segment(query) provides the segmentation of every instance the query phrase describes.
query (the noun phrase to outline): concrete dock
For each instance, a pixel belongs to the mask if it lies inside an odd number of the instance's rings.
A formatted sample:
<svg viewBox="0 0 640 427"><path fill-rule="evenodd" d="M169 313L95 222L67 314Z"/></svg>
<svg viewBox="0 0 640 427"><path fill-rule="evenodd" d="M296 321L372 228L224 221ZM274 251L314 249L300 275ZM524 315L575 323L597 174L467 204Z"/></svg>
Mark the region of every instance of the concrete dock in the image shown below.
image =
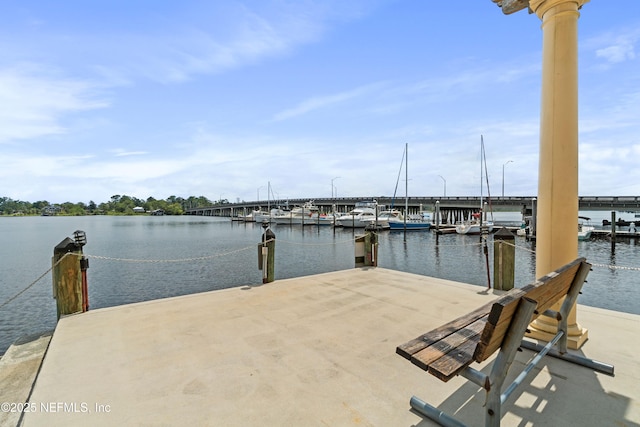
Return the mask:
<svg viewBox="0 0 640 427"><path fill-rule="evenodd" d="M24 426L359 426L429 426L433 423L410 410L409 399L414 394L452 414L470 426L484 425L484 392L459 376L444 384L394 353L396 346L496 298L496 294L481 287L379 268L363 268L277 281L269 284L236 288L96 310L59 320L28 401L29 408L19 421ZM503 406L502 426L640 426L640 316L580 306L577 321L589 330L589 340L578 353L616 366L615 378L547 356ZM526 349L517 356L509 380L534 356ZM487 373L486 364L479 367Z"/></svg>

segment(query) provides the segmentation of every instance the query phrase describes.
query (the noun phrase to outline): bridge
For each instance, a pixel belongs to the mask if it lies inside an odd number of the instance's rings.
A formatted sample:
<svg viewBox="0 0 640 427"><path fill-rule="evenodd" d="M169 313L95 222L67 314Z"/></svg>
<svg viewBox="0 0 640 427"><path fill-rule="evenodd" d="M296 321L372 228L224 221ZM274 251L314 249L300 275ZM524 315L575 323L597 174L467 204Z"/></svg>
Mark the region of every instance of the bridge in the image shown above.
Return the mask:
<svg viewBox="0 0 640 427"><path fill-rule="evenodd" d="M208 206L185 207L185 214L190 215L231 217L249 213L255 209L267 210L268 206L274 207L281 206L293 207L311 200L324 212L330 212L334 210L341 212L347 212L353 208L356 202L375 200L380 205L404 208L405 198L393 198L389 196L368 196L366 197L317 198L307 198L269 201L265 200L220 204ZM480 208L480 197L474 196L455 196L445 197L426 196L422 197L410 197L408 201L409 212L416 212L420 210L433 211L438 201L441 210L461 210L476 209ZM579 201L579 210L587 210L640 211L640 196L580 196ZM510 196L506 197L495 197L490 199L492 209L504 211L531 211L535 198L531 196ZM484 197L483 202L489 201Z"/></svg>

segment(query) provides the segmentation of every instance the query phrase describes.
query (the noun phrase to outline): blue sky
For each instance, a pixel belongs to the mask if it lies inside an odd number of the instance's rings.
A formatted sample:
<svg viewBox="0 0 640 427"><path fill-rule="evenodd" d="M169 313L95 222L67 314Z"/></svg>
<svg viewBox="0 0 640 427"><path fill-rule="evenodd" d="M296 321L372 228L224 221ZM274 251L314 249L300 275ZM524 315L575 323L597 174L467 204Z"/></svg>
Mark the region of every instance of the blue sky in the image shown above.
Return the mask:
<svg viewBox="0 0 640 427"><path fill-rule="evenodd" d="M0 22L0 195L20 200L57 202L102 202L119 193L137 197L201 196L232 201L266 199L268 182L277 198L331 197L333 183L338 196L393 195L405 144L409 143L409 195L443 195L445 182L448 196L480 195L480 135L484 136L491 195L501 195L503 168L505 195L530 196L537 193L542 32L539 18L524 11L506 17L491 0L457 2L412 0L224 1L100 0L92 1L4 0ZM640 195L640 0L593 0L582 8L579 24L580 195ZM399 194L404 195L404 181L399 182Z"/></svg>

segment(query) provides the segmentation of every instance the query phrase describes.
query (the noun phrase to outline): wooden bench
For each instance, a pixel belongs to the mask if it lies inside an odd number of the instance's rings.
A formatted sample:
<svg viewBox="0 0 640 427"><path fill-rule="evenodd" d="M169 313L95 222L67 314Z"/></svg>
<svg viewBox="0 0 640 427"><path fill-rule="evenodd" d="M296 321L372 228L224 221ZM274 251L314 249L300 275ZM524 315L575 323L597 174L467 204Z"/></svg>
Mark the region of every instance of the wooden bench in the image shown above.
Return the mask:
<svg viewBox="0 0 640 427"><path fill-rule="evenodd" d="M569 313L575 302L591 266L584 258L579 258L529 285L511 290L492 302L397 347L396 353L445 382L459 374L485 389L487 393L485 420L486 426L500 426L501 405L524 379L527 373L547 354L609 374L613 376L613 366L567 353L567 321ZM544 347L523 339L528 325L542 314L558 319L558 331L555 337ZM515 355L520 346L540 352L502 394L502 386ZM442 425L459 426L464 425L452 417L414 396L410 402L412 408ZM489 376L469 366L474 362L483 362L493 355L499 349ZM564 298L560 311L551 310L552 306Z"/></svg>

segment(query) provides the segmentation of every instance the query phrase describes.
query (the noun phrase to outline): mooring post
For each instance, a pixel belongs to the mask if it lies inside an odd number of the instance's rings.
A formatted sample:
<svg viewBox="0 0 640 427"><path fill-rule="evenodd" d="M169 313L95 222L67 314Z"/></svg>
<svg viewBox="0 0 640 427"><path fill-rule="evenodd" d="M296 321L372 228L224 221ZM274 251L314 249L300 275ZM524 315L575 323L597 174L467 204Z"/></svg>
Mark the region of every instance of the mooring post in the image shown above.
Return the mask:
<svg viewBox="0 0 640 427"><path fill-rule="evenodd" d="M269 223L265 220L262 224L263 229L265 230L262 236L262 243L258 246L259 252L258 254L259 268L263 272L262 279L263 284L269 283L274 281L274 274L275 270L274 266L275 262L275 235L269 227Z"/></svg>
<svg viewBox="0 0 640 427"><path fill-rule="evenodd" d="M355 243L355 267L366 267L370 266L377 267L378 246L376 233L372 231L366 231L365 235L356 236Z"/></svg>
<svg viewBox="0 0 640 427"><path fill-rule="evenodd" d="M513 234L503 226L499 231L494 234L494 288L498 290L509 290L514 287L515 265L515 248L514 244L515 238Z"/></svg>
<svg viewBox="0 0 640 427"><path fill-rule="evenodd" d="M611 211L611 249L612 253L615 253L616 235L616 213L615 211Z"/></svg>
<svg viewBox="0 0 640 427"><path fill-rule="evenodd" d="M53 297L56 301L58 320L62 316L87 311L88 309L88 296L86 280L86 270L88 267L88 261L82 256L82 248L86 243L86 237L83 231L78 230L74 233L75 241L67 237L54 247L54 254L52 260Z"/></svg>
<svg viewBox="0 0 640 427"><path fill-rule="evenodd" d="M434 212L435 210L435 216L436 240L436 244L437 246L439 242L440 228L440 214L441 216L440 209L440 203L441 202L437 201L435 203L435 207Z"/></svg>
<svg viewBox="0 0 640 427"><path fill-rule="evenodd" d="M378 246L377 241L377 233L374 231L370 231L366 233L365 240L365 252L366 250L365 265L370 266L377 267L377 250Z"/></svg>

